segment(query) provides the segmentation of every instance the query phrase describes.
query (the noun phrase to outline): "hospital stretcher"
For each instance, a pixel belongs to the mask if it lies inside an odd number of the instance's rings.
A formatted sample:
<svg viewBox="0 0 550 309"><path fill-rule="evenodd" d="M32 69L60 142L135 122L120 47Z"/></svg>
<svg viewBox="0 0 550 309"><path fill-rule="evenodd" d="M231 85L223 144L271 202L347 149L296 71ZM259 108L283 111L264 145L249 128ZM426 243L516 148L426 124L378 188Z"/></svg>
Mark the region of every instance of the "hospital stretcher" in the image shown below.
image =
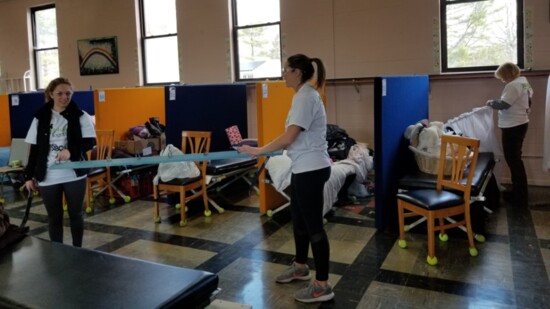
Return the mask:
<svg viewBox="0 0 550 309"><path fill-rule="evenodd" d="M478 158L477 164L472 182L471 195L470 203L487 201L484 194L490 181L493 176L493 171L495 164L494 154L491 152L480 152ZM437 175L429 174L419 171L407 174L400 179L398 185L398 191L401 192L416 189L432 189L436 188L437 182ZM405 232L427 220L423 217L405 227ZM480 234L475 234L475 239L480 242L484 242L485 240L484 236ZM491 215L493 211L484 205L483 210ZM455 223L454 219L447 217L446 220L450 222ZM463 231L466 231L466 227L460 226ZM464 174L464 183L468 175Z"/></svg>

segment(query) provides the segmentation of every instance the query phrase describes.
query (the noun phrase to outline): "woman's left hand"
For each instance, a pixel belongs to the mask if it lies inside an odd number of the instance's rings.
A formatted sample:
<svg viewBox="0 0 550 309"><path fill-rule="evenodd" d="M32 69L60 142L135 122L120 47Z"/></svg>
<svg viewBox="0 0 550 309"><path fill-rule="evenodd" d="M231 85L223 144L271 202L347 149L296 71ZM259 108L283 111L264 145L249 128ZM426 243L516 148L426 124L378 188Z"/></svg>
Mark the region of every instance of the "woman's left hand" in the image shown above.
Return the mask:
<svg viewBox="0 0 550 309"><path fill-rule="evenodd" d="M58 152L57 157L56 155L56 160L59 161L65 161L70 159L70 153L68 149L63 149L62 151Z"/></svg>

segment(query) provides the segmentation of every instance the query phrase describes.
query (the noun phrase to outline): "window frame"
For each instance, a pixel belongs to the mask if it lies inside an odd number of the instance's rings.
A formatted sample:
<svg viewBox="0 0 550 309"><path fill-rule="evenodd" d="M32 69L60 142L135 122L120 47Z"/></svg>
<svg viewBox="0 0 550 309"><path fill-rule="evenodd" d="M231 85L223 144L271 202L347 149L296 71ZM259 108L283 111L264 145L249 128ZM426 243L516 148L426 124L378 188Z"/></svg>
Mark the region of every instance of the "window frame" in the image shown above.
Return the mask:
<svg viewBox="0 0 550 309"><path fill-rule="evenodd" d="M175 37L178 42L178 35L177 28L175 33L169 33L160 35L146 36L146 28L145 26L146 22L145 15L144 0L138 0L139 7L140 25L140 32L141 36L140 40L141 54L141 66L143 74L142 76L143 80L143 85L149 86L177 84L180 83L181 77L179 75L179 80L166 82L148 82L147 77L147 65L146 61L147 57L146 52L146 41L152 39L157 39L171 37ZM178 75L181 74L178 61ZM178 0L174 0L175 6L177 1ZM176 15L176 22L177 20L177 13ZM178 51L179 55L179 49Z"/></svg>
<svg viewBox="0 0 550 309"><path fill-rule="evenodd" d="M232 20L232 35L233 49L234 71L233 69L234 76L234 80L238 82L253 82L265 80L282 80L282 71L279 71L279 76L266 78L267 77L249 78L241 78L240 75L239 45L238 36L239 30L257 28L273 26L278 26L279 30L279 51L280 55L281 69L283 65L283 54L281 36L281 25L280 16L278 22L271 22L241 26L238 25L237 2L239 0L231 0Z"/></svg>
<svg viewBox="0 0 550 309"><path fill-rule="evenodd" d="M60 66L59 57L59 42L55 47L41 48L37 48L37 35L36 14L37 12L52 9L56 9L55 3L44 5L30 8L31 20L31 29L33 49L33 60L34 82L37 90L43 90L46 88L40 88L40 76L38 68L38 54L45 51L56 50L58 54L58 61L57 59L58 71ZM56 40L57 38L57 32L56 34Z"/></svg>
<svg viewBox="0 0 550 309"><path fill-rule="evenodd" d="M447 25L446 21L447 15L447 6L455 4L480 2L485 0L440 0L440 23L441 41L440 45L441 51L441 73L464 73L484 71L493 71L497 69L498 65L468 67L452 68L448 67L447 33ZM517 65L523 69L525 61L524 56L525 55L524 50L524 7L523 0L515 0L517 7L516 17L517 29Z"/></svg>

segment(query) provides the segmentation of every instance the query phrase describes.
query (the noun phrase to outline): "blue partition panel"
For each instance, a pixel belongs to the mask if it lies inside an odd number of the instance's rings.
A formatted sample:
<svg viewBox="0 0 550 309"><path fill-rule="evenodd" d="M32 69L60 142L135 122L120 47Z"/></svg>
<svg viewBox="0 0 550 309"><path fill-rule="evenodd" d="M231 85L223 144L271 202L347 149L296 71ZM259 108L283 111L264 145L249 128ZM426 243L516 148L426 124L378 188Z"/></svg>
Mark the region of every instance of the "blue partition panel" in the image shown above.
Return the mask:
<svg viewBox="0 0 550 309"><path fill-rule="evenodd" d="M44 92L30 92L28 93L18 93L9 95L9 106L10 120L11 138L25 138L33 118L34 113L45 103ZM81 108L91 115L94 115L94 104L93 91L76 91L73 95L73 99L77 104Z"/></svg>
<svg viewBox="0 0 550 309"><path fill-rule="evenodd" d="M376 228L381 230L387 227L397 230L397 204L396 197L399 179L411 168L416 168L413 154L408 148L408 140L403 137L405 130L408 126L428 117L429 111L429 76L395 76L393 77L375 77L374 91L375 144L374 164L375 168L375 216Z"/></svg>
<svg viewBox="0 0 550 309"><path fill-rule="evenodd" d="M231 150L229 141L226 134L225 129L233 125L237 125L244 139L248 133L247 120L247 105L246 84L220 84L218 85L193 85L171 86L165 87L166 136L167 144L173 144L179 148L181 144L181 130L200 131L212 131L211 152Z"/></svg>
<svg viewBox="0 0 550 309"><path fill-rule="evenodd" d="M79 107L86 112L91 115L95 115L94 102L94 92L92 91L75 91L72 98L74 102L76 102Z"/></svg>
<svg viewBox="0 0 550 309"><path fill-rule="evenodd" d="M10 129L12 138L25 138L33 118L34 113L38 110L38 108L44 104L44 92L32 92L30 93L9 94Z"/></svg>

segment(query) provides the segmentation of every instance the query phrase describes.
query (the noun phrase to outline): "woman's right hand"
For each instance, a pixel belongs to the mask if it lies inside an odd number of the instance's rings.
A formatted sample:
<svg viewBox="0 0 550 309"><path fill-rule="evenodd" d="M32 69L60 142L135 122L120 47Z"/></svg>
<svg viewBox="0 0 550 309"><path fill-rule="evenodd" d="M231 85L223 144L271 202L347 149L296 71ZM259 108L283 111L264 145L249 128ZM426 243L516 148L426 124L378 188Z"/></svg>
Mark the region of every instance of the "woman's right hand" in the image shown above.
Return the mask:
<svg viewBox="0 0 550 309"><path fill-rule="evenodd" d="M242 145L244 146L240 146L237 150L239 153L253 155L251 156L256 156L260 155L260 152L258 147L254 147L247 145Z"/></svg>
<svg viewBox="0 0 550 309"><path fill-rule="evenodd" d="M35 181L31 179L32 180L28 180L25 182L25 186L28 191L37 191L37 186Z"/></svg>

